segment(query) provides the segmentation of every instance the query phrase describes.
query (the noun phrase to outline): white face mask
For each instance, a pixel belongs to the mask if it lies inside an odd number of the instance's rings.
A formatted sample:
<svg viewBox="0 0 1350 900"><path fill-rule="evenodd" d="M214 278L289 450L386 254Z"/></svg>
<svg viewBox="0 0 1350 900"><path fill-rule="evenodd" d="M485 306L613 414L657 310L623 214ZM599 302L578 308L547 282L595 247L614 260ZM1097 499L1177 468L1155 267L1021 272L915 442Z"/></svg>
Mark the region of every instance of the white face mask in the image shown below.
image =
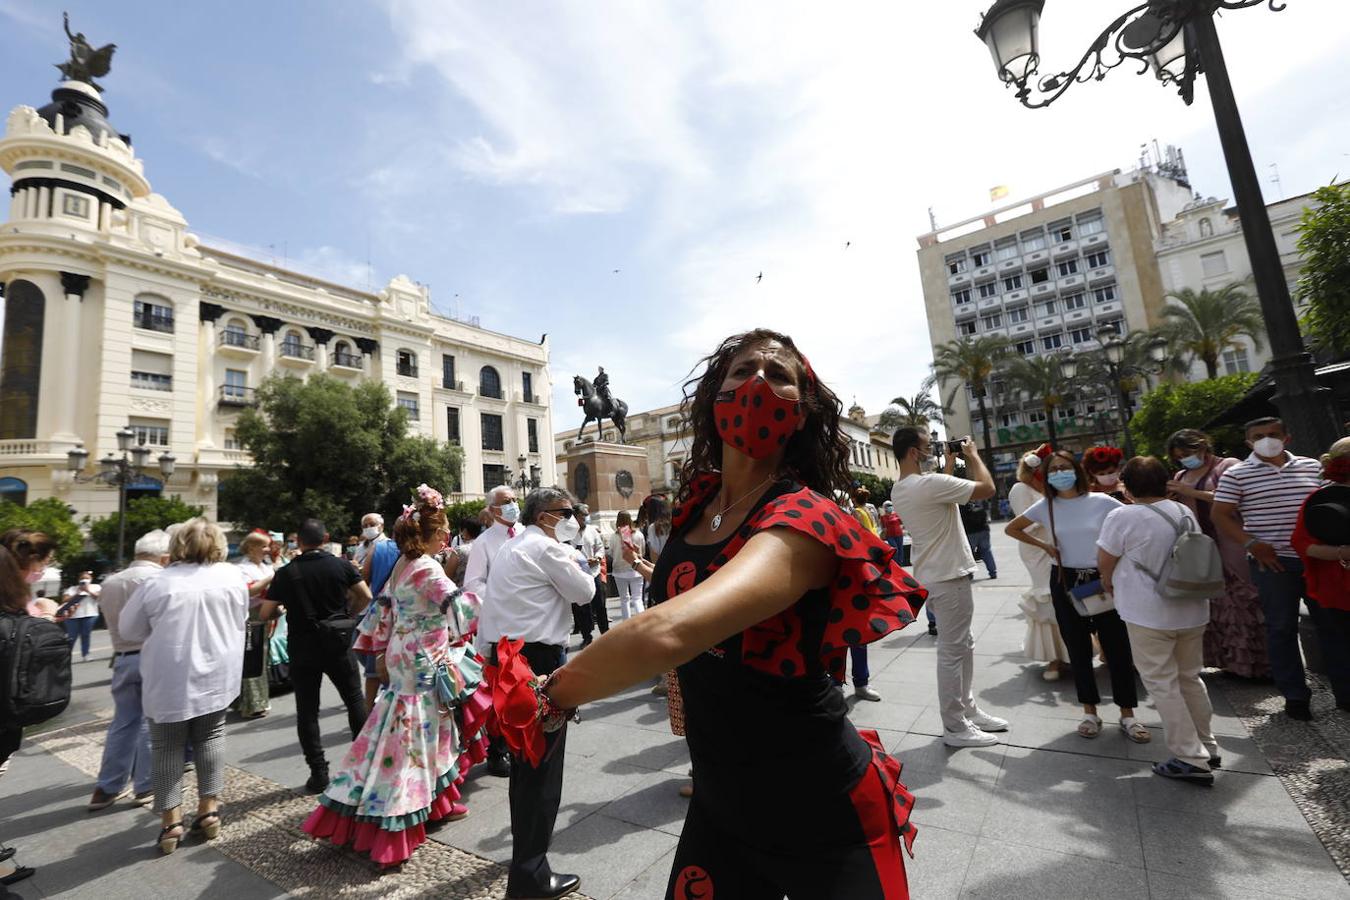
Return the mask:
<svg viewBox="0 0 1350 900"><path fill-rule="evenodd" d="M1120 479L1118 474L1099 474L1094 476L1099 484L1103 486L1110 487L1114 486L1118 483Z"/></svg>
<svg viewBox="0 0 1350 900"><path fill-rule="evenodd" d="M577 537L580 529L574 517L568 517L564 518L560 517L554 527L554 532L557 540L563 543L569 543Z"/></svg>
<svg viewBox="0 0 1350 900"><path fill-rule="evenodd" d="M1280 457L1284 453L1285 443L1281 439L1273 437L1263 437L1252 443L1253 450L1261 457L1270 458Z"/></svg>
<svg viewBox="0 0 1350 900"><path fill-rule="evenodd" d="M362 535L365 540L374 540L380 535L380 528L374 526L363 529Z"/></svg>
<svg viewBox="0 0 1350 900"><path fill-rule="evenodd" d="M937 460L932 457L925 457L920 461L919 466L921 474L932 474L938 467Z"/></svg>
<svg viewBox="0 0 1350 900"><path fill-rule="evenodd" d="M519 519L520 512L518 506L514 501L507 504L501 505L499 509L500 518L509 524L515 524Z"/></svg>

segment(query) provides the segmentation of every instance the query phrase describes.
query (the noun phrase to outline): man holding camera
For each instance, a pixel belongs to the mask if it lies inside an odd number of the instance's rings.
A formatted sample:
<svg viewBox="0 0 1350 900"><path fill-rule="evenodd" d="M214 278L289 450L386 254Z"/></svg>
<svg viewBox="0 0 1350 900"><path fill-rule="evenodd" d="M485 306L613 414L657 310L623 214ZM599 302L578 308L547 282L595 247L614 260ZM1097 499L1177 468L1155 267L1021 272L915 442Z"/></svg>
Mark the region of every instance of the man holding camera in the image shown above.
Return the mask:
<svg viewBox="0 0 1350 900"><path fill-rule="evenodd" d="M912 542L913 572L929 591L927 602L942 626L937 642L937 689L946 745L954 747L990 746L999 742L990 732L1007 731L1009 722L984 712L976 706L973 693L974 640L970 629L973 616L972 576L977 568L959 515L959 505L989 498L996 494L993 479L969 437L946 443L944 474L935 473L936 456L931 438L920 429L904 426L893 435L893 448L902 475L891 490L894 508L905 523ZM964 459L969 480L952 475L958 451Z"/></svg>

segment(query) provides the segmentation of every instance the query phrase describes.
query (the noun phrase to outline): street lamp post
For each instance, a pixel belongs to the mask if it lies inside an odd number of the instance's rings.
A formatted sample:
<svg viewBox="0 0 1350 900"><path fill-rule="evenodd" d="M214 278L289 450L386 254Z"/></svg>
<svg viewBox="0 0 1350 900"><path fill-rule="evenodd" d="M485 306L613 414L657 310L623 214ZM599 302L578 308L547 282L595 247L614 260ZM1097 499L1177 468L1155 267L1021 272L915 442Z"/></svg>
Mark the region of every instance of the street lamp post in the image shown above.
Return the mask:
<svg viewBox="0 0 1350 900"><path fill-rule="evenodd" d="M1126 377L1150 375L1161 369L1168 355L1168 342L1161 337L1150 340L1147 350L1154 369L1125 363L1126 345L1113 326L1108 325L1099 330L1097 337L1116 405L1122 434L1123 449L1128 459L1135 455L1135 445L1129 429L1132 406L1125 384ZM1078 376L1078 361L1072 351L1066 351L1059 361L1061 374L1066 381L1074 381Z"/></svg>
<svg viewBox="0 0 1350 900"><path fill-rule="evenodd" d="M1142 65L1141 72L1151 68L1162 84L1174 84L1186 104L1192 103L1195 78L1205 74L1273 355L1271 368L1276 390L1274 400L1284 420L1293 426L1297 448L1315 456L1335 441L1339 433L1328 390L1318 385L1312 359L1303 345L1280 258L1213 19L1218 12L1267 4L1275 12L1285 8L1276 0L1147 0L1123 14L1102 31L1074 69L1039 77L1039 21L1045 0L995 0L975 33L990 48L1000 79L1016 89L1017 99L1029 108L1042 108L1057 100L1072 84L1102 79L1112 69L1129 60Z"/></svg>
<svg viewBox="0 0 1350 900"><path fill-rule="evenodd" d="M539 486L540 480L537 470L527 468L528 459L524 454L520 454L517 459L519 468L519 473L513 484L519 492L525 493Z"/></svg>
<svg viewBox="0 0 1350 900"><path fill-rule="evenodd" d="M115 432L120 458L110 453L100 460L100 471L87 475L81 474L90 455L80 444L68 451L67 467L75 481L81 483L97 481L117 487L119 493L118 502L118 526L117 565L120 569L125 563L125 539L128 486L138 478L148 464L152 451L144 445L131 446L136 433L128 427ZM167 482L175 472L176 458L166 451L156 459L163 478Z"/></svg>

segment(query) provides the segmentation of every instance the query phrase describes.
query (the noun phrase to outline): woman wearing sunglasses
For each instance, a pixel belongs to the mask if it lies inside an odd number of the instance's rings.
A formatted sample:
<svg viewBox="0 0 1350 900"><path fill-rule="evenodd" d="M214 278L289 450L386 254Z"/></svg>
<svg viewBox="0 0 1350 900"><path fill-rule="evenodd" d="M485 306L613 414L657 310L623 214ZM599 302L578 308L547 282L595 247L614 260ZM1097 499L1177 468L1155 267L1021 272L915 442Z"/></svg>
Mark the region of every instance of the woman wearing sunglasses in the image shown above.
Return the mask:
<svg viewBox="0 0 1350 900"><path fill-rule="evenodd" d="M703 363L704 371L685 384L684 411L694 433L672 531L652 574L652 609L612 629L545 682L545 699L562 709L597 700L670 669L677 669L696 787L668 881L667 896L808 897L871 900L908 897L901 848L914 840L908 817L914 800L899 781L899 763L882 748L874 732L860 735L847 718L848 707L829 676L842 670L849 647L873 642L913 621L911 602L920 603L926 592L894 562L894 552L828 498L850 484L848 443L839 429L840 401L817 377L789 337L764 329L728 337Z"/></svg>

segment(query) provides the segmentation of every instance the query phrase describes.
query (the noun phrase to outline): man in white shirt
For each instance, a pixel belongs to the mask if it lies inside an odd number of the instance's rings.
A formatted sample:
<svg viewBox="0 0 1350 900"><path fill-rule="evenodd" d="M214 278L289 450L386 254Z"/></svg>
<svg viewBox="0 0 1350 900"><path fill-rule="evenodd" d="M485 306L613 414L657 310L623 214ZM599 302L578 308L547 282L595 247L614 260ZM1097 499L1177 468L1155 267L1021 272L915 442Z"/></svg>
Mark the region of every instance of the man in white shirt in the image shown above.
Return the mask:
<svg viewBox="0 0 1350 900"><path fill-rule="evenodd" d="M376 544L390 539L384 532L384 521L382 515L375 512L364 514L361 521L362 528L361 541L357 546L352 559L359 570L373 549Z"/></svg>
<svg viewBox="0 0 1350 900"><path fill-rule="evenodd" d="M127 795L130 781L137 805L146 806L153 800L149 729L142 707L140 661L141 644L124 638L118 626L121 609L139 586L159 574L168 561L169 537L163 530L154 530L137 539L134 549L135 558L127 567L105 579L100 597L101 607L113 649L112 694L115 706L113 719L108 729L96 787L88 805L90 811L105 809Z"/></svg>
<svg viewBox="0 0 1350 900"><path fill-rule="evenodd" d="M892 502L912 540L913 573L930 592L927 601L941 626L937 638L937 689L946 745L954 747L990 746L999 742L990 732L1007 731L1008 721L985 713L976 706L973 693L974 641L970 629L973 616L972 579L976 566L959 514L959 505L995 496L993 479L968 436L959 443L970 480L952 476L956 457L948 450L944 474L930 473L935 461L930 436L920 429L904 426L893 435L893 447L901 476L892 489Z"/></svg>
<svg viewBox="0 0 1350 900"><path fill-rule="evenodd" d="M574 627L582 636L582 650L592 642L594 628L598 625L601 634L606 633L609 627L603 584L600 580L601 566L605 552L605 542L598 529L589 523L589 507L583 503L575 504L575 513L581 532L569 543L578 550L586 560L589 572L595 581L595 592L588 603L574 605Z"/></svg>
<svg viewBox="0 0 1350 900"><path fill-rule="evenodd" d="M519 510L513 489L506 485L499 485L488 491L486 512L492 517L492 523L473 542L465 568L464 582L460 587L479 596L481 611L490 607L487 585L493 560L504 544L524 529L518 526ZM507 777L510 773L510 756L505 743L499 736L489 740L487 765L489 773L498 777ZM487 654L489 644L482 642L477 645L480 653Z"/></svg>
<svg viewBox="0 0 1350 900"><path fill-rule="evenodd" d="M504 545L493 561L487 586L489 601L482 606L478 630L490 664L495 664L497 643L502 638L525 641L522 652L536 675L542 678L563 665L571 626L571 605L590 601L596 587L586 559L569 543L580 533L570 495L558 487L541 487L527 495L523 517L525 527L520 536ZM551 872L547 852L562 794L566 724L560 730L546 735L544 755L536 768L520 757L512 761L509 795L512 837L512 853L506 897L560 897L576 889L579 877Z"/></svg>
<svg viewBox="0 0 1350 900"><path fill-rule="evenodd" d="M99 597L101 590L100 585L93 583L93 574L89 570L80 574L78 582L64 592L62 604L57 613L58 620L63 621L72 650L78 639L81 647L81 661L88 661L92 632L99 614Z"/></svg>

